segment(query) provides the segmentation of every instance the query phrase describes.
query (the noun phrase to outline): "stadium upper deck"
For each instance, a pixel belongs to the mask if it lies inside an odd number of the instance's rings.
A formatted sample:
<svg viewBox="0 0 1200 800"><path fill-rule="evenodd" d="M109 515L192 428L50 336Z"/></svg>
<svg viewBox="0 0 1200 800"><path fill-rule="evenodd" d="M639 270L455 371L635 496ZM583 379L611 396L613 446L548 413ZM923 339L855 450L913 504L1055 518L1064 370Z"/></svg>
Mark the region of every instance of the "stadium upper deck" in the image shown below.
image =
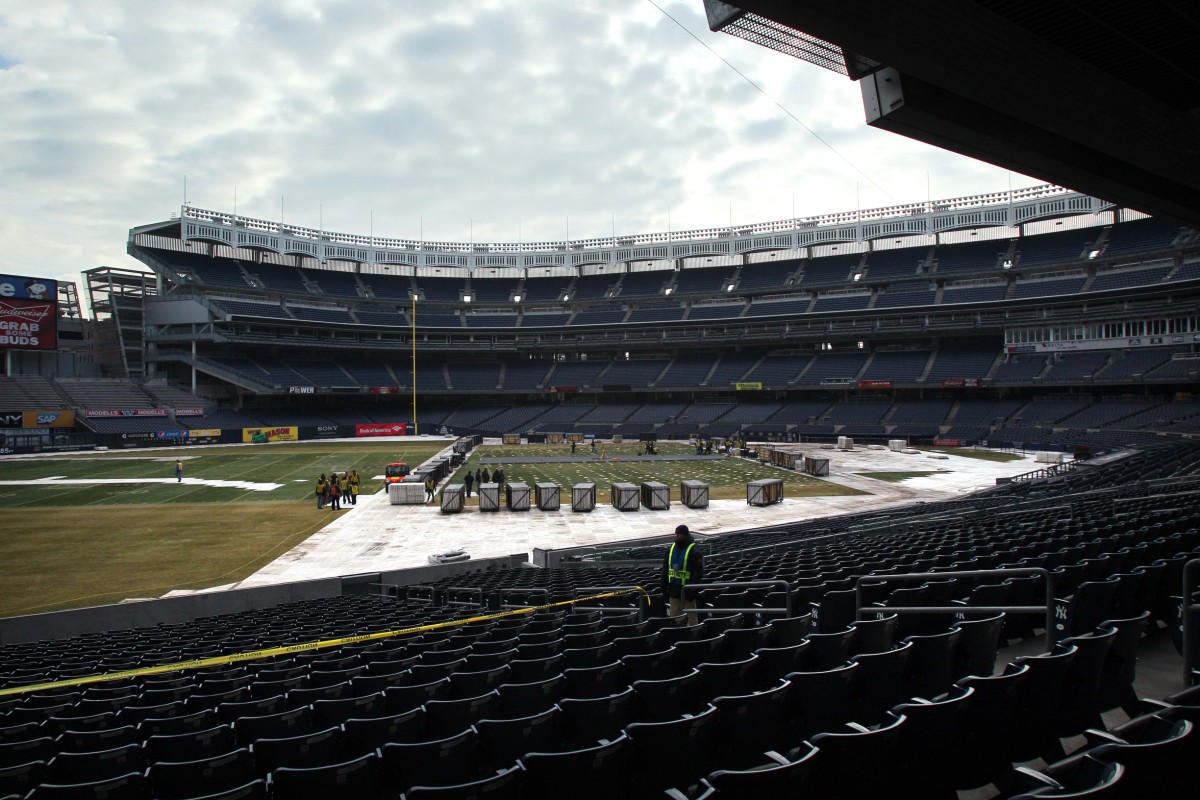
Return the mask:
<svg viewBox="0 0 1200 800"><path fill-rule="evenodd" d="M185 208L181 219L132 229L128 251L155 271L162 291L146 301L146 357L162 377L207 388L209 397L355 393L412 389L449 398L495 393L541 401L566 391L591 393L597 402L666 401L682 392L720 400L741 383L777 393L766 399L783 401L833 391L953 390L957 386L1122 392L1153 384L1172 392L1195 379L1200 328L1200 233L1052 186L1025 191L726 229L522 245L430 242L347 236ZM956 422L939 414L927 424ZM805 419L787 424L825 425Z"/></svg>

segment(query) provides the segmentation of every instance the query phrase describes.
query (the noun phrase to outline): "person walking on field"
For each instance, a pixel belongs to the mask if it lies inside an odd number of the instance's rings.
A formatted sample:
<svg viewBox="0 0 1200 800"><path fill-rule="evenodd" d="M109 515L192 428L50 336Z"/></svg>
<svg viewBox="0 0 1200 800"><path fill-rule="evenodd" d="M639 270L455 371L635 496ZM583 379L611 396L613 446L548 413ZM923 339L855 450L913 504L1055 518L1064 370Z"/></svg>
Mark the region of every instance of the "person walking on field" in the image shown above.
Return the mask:
<svg viewBox="0 0 1200 800"><path fill-rule="evenodd" d="M175 475L177 482L181 483L182 479L182 475L183 469L181 460L177 460L175 464Z"/></svg>
<svg viewBox="0 0 1200 800"><path fill-rule="evenodd" d="M482 472L482 483L491 483L491 476L489 471L485 466Z"/></svg>
<svg viewBox="0 0 1200 800"><path fill-rule="evenodd" d="M330 480L329 492L330 500L330 509L334 511L340 510L340 501L341 493L336 473L334 473Z"/></svg>
<svg viewBox="0 0 1200 800"><path fill-rule="evenodd" d="M351 501L352 505L357 505L357 497L359 493L359 477L356 469L350 473L350 479Z"/></svg>
<svg viewBox="0 0 1200 800"><path fill-rule="evenodd" d="M664 598L667 602L670 616L675 617L687 610L697 608L696 593L692 586L703 581L703 559L686 525L680 525L676 528L674 541L669 549L661 570L661 584ZM693 625L697 624L698 614L688 613L689 624Z"/></svg>
<svg viewBox="0 0 1200 800"><path fill-rule="evenodd" d="M474 475L468 470L464 476L465 496L469 498L471 495L472 488L474 481Z"/></svg>
<svg viewBox="0 0 1200 800"><path fill-rule="evenodd" d="M325 474L321 474L317 482L316 487L317 508L320 510L324 508L328 492L328 481Z"/></svg>
<svg viewBox="0 0 1200 800"><path fill-rule="evenodd" d="M426 480L425 485L426 497L427 501L433 501L436 497L436 481L431 477Z"/></svg>
<svg viewBox="0 0 1200 800"><path fill-rule="evenodd" d="M339 487L341 491L342 498L345 505L353 505L353 498L351 494L349 477L348 473L342 473L339 483Z"/></svg>

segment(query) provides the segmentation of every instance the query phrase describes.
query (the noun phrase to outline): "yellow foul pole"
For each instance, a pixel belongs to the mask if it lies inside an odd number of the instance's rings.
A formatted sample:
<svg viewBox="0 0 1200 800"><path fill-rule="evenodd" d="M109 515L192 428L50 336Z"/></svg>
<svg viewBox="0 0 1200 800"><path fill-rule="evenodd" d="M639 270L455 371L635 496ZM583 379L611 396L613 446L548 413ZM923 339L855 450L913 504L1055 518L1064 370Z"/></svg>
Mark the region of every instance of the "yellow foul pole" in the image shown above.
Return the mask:
<svg viewBox="0 0 1200 800"><path fill-rule="evenodd" d="M412 296L411 331L412 385L412 418L414 431L414 435L419 435L419 425L417 419L417 388L416 365L416 296L414 292Z"/></svg>

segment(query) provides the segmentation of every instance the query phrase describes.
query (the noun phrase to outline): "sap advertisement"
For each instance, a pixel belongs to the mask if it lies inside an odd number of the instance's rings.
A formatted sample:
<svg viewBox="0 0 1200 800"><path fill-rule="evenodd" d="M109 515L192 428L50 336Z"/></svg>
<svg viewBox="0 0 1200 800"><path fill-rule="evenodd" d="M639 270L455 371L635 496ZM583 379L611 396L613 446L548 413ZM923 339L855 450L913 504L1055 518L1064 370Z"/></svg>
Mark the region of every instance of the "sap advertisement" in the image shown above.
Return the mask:
<svg viewBox="0 0 1200 800"><path fill-rule="evenodd" d="M0 348L19 349L52 350L57 347L57 282L53 280L0 274Z"/></svg>

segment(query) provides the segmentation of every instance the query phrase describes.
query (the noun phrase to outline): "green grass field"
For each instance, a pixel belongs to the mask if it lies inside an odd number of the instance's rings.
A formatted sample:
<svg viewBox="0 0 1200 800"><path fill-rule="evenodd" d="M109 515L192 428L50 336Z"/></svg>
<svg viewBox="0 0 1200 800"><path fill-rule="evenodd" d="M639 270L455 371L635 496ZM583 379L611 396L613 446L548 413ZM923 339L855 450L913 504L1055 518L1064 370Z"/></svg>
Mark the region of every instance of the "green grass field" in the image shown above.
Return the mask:
<svg viewBox="0 0 1200 800"><path fill-rule="evenodd" d="M925 447L920 447L921 451L937 452L964 457L1003 463L1023 459L1020 454L990 450L980 450L969 448Z"/></svg>
<svg viewBox="0 0 1200 800"><path fill-rule="evenodd" d="M877 472L860 472L855 474L883 481L897 483L912 478L925 477L939 473L932 471L879 471Z"/></svg>
<svg viewBox="0 0 1200 800"><path fill-rule="evenodd" d="M0 460L0 617L117 602L125 598L158 596L177 588L197 589L234 582L250 575L327 524L330 512L317 512L313 492L318 474L358 469L364 494L378 491L383 482L373 480L394 459L417 465L449 445L436 442L314 442L243 446L146 449ZM457 481L483 457L513 459L505 465L507 482L552 482L564 487L593 481L603 493L613 481L668 483L675 499L682 479L707 481L712 499L745 497L745 482L766 477L784 478L787 497L857 494L855 490L736 458L709 462L633 462L620 459L641 452L639 443L606 446L606 459L592 458L586 446L577 448L582 463L534 465L516 463L521 457L571 454L569 445L478 448L452 480ZM186 478L279 485L270 491L188 483ZM693 453L695 449L676 443L661 443L660 453ZM175 458L183 458L185 483L174 482Z"/></svg>

